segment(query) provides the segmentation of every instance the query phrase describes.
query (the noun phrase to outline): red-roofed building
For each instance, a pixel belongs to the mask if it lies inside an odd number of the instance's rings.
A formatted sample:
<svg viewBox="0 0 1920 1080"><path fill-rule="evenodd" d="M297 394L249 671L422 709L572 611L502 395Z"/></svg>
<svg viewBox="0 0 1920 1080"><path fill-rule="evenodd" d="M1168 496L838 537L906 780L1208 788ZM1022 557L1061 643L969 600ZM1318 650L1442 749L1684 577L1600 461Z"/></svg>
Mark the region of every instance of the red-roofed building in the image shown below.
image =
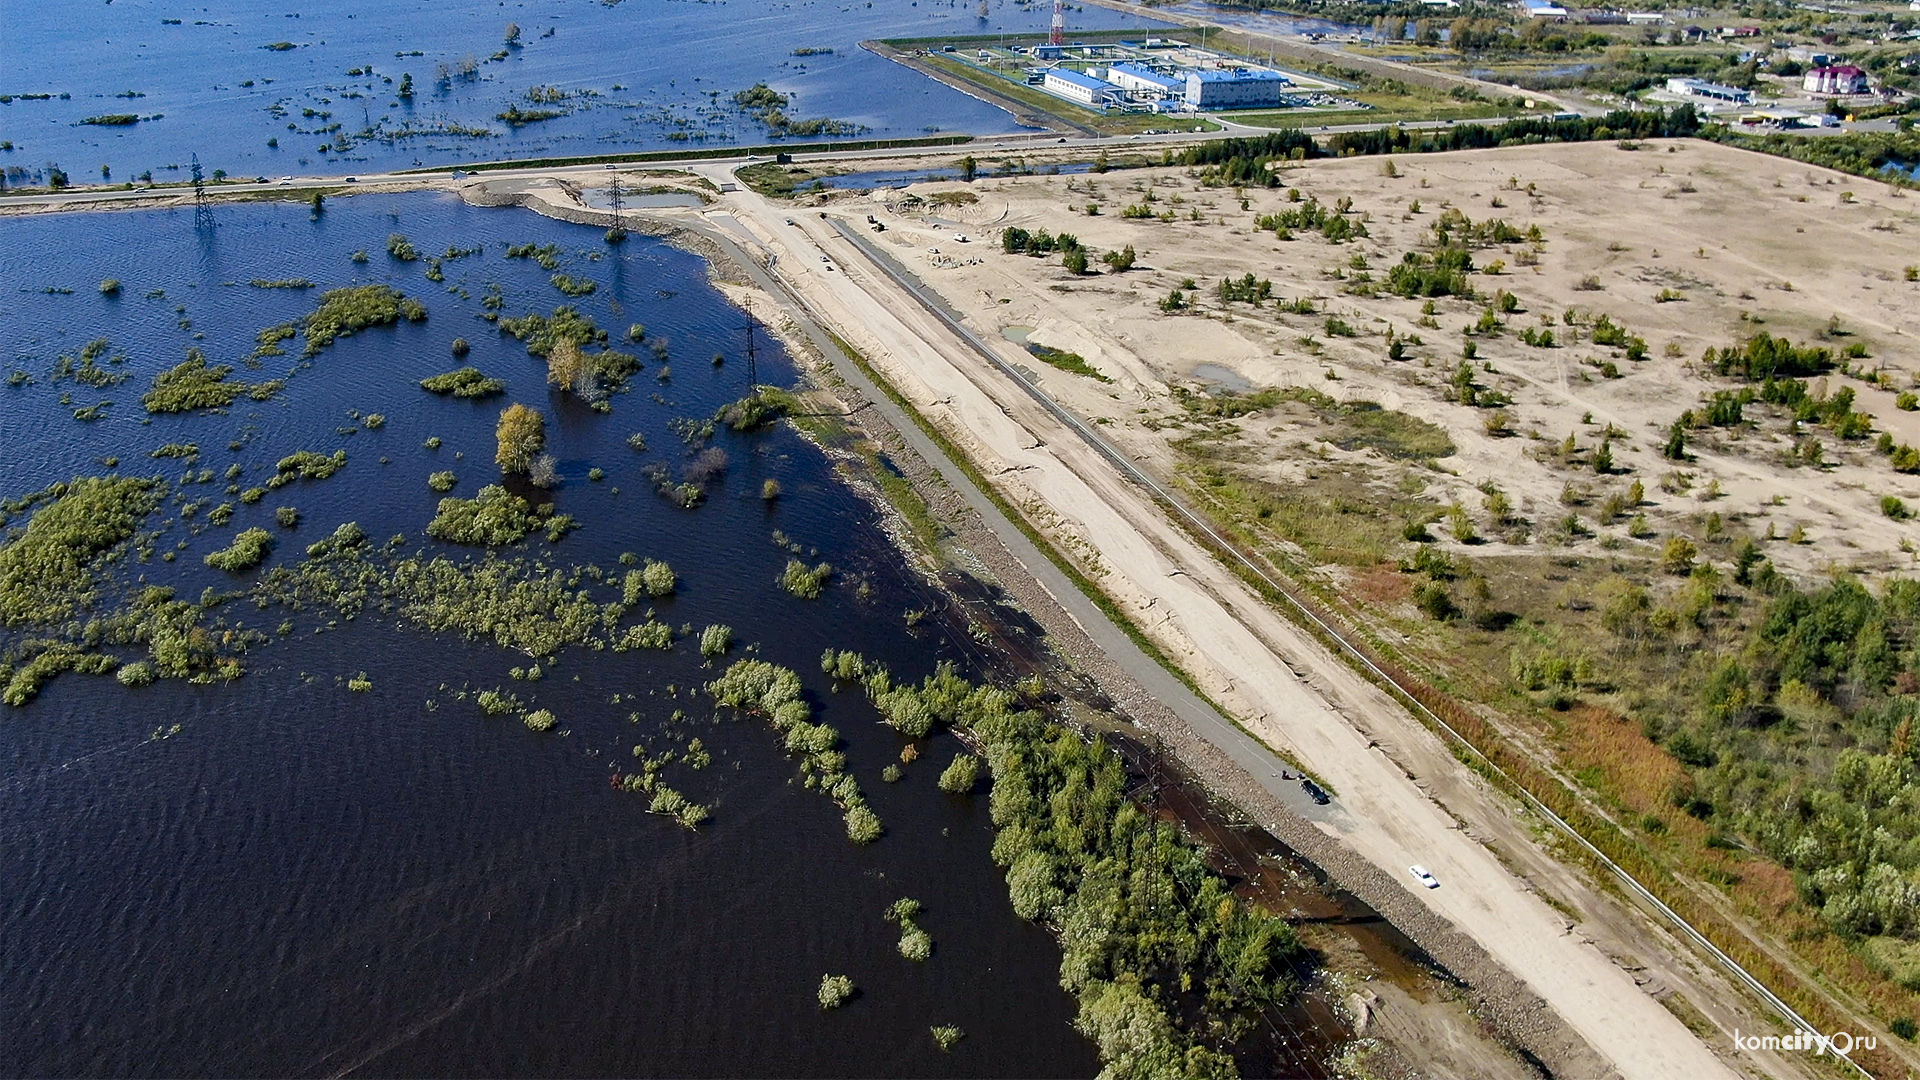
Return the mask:
<svg viewBox="0 0 1920 1080"><path fill-rule="evenodd" d="M1803 75L1803 90L1813 93L1847 95L1868 93L1869 88L1867 75L1861 68L1851 65L1837 65L1811 69Z"/></svg>

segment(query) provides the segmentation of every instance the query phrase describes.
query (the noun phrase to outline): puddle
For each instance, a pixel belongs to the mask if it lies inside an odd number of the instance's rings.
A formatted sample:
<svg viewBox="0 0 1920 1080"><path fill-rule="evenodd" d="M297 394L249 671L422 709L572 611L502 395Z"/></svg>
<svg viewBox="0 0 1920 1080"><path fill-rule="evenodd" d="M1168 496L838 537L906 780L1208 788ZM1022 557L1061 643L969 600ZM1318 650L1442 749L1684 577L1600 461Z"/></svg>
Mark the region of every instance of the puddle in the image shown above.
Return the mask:
<svg viewBox="0 0 1920 1080"><path fill-rule="evenodd" d="M1191 373L1192 377L1217 387L1236 393L1248 393L1254 388L1250 381L1232 369L1219 365L1203 363L1195 366Z"/></svg>
<svg viewBox="0 0 1920 1080"><path fill-rule="evenodd" d="M1025 346L1029 344L1029 337L1034 328L1027 326L1012 325L1003 328L1002 333L1003 337L1020 345Z"/></svg>

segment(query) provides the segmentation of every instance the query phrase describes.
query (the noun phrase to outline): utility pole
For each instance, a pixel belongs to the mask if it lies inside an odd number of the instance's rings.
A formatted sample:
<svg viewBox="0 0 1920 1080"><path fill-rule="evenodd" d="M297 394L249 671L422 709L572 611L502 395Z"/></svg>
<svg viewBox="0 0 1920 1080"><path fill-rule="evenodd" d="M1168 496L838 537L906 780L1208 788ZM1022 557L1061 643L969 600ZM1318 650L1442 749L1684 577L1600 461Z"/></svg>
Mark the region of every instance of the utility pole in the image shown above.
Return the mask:
<svg viewBox="0 0 1920 1080"><path fill-rule="evenodd" d="M213 229L215 223L205 189L202 170L196 154L192 155L191 170L191 181L195 199L194 226L197 231Z"/></svg>

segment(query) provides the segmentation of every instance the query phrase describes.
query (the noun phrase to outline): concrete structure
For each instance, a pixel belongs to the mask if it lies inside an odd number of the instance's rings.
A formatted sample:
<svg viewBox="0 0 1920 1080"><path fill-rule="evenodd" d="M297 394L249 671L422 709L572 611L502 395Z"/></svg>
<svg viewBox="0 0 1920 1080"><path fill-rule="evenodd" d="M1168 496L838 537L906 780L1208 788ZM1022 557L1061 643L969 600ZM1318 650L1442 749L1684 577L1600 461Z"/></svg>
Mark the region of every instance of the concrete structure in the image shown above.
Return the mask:
<svg viewBox="0 0 1920 1080"><path fill-rule="evenodd" d="M1143 65L1128 63L1114 64L1107 69L1107 81L1120 88L1133 94L1155 97L1175 96L1183 92L1185 83L1182 79L1163 74Z"/></svg>
<svg viewBox="0 0 1920 1080"><path fill-rule="evenodd" d="M1666 83L1666 89L1671 93L1684 96L1744 105L1752 102L1755 95L1750 91L1693 78L1669 78Z"/></svg>
<svg viewBox="0 0 1920 1080"><path fill-rule="evenodd" d="M1852 65L1840 65L1810 69L1803 77L1803 90L1812 93L1842 95L1863 94L1869 91L1867 75L1862 69Z"/></svg>
<svg viewBox="0 0 1920 1080"><path fill-rule="evenodd" d="M1186 74L1185 100L1191 106L1198 109L1221 109L1267 107L1281 105L1292 82L1285 76L1273 70L1225 70L1191 71Z"/></svg>
<svg viewBox="0 0 1920 1080"><path fill-rule="evenodd" d="M1094 108L1102 108L1120 96L1121 90L1110 83L1070 69L1058 68L1047 71L1042 87L1049 92Z"/></svg>

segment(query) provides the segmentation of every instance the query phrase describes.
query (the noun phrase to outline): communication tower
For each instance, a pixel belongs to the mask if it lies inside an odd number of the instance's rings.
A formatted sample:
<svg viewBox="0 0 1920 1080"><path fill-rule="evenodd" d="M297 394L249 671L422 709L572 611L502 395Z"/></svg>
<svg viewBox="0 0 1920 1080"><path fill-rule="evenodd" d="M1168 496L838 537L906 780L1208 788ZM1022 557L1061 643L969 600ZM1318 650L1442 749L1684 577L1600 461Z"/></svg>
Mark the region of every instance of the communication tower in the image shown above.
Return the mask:
<svg viewBox="0 0 1920 1080"><path fill-rule="evenodd" d="M1052 46L1059 46L1064 44L1065 25L1065 0L1054 0L1049 42Z"/></svg>

